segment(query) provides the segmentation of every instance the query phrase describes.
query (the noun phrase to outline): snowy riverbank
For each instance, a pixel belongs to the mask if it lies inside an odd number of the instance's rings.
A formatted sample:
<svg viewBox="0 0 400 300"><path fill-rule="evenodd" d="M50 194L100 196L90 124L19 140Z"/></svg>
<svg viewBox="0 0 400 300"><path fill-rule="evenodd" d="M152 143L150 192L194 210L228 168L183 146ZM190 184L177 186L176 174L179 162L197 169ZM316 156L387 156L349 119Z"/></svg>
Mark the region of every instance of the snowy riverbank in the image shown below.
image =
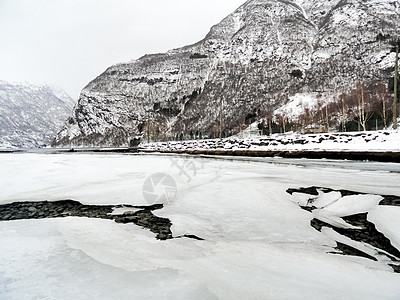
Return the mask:
<svg viewBox="0 0 400 300"><path fill-rule="evenodd" d="M178 141L151 143L139 145L141 149L147 151L184 151L207 150L213 150L236 151L240 150L255 151L362 151L385 152L400 152L400 130L395 131L376 131L320 134L308 134L306 135L294 133L284 134L276 134L269 136L264 136L245 138L232 137L224 139L198 140Z"/></svg>

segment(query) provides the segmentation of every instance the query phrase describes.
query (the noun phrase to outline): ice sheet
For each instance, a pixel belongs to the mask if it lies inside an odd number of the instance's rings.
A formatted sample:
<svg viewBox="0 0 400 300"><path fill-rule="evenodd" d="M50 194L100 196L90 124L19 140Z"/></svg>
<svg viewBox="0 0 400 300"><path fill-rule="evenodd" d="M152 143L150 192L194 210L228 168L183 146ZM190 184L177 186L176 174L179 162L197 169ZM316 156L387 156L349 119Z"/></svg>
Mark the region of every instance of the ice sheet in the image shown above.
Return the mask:
<svg viewBox="0 0 400 300"><path fill-rule="evenodd" d="M63 154L59 155L24 154L0 154L0 203L8 203L14 201L75 199L87 204L148 204L142 193L143 183L149 175L159 172L167 173L176 181L178 192L175 198L154 214L170 218L174 235L194 234L206 240L202 241L186 238L158 241L150 231L131 224L122 225L109 220L73 218L0 222L0 299L83 299L87 298L106 299L114 298L157 299L325 299L398 299L400 295L400 277L386 268L378 261L365 263L365 259L328 254L336 244L331 234L315 231L309 224L314 215L301 209L291 195L285 192L289 188L316 186L344 189L368 193L399 195L400 168L397 164L360 163L314 164L306 159L292 163L282 160L229 160L168 156ZM365 201L356 201L358 211ZM394 228L393 234L398 236L398 229ZM336 212L346 206L340 206Z"/></svg>
<svg viewBox="0 0 400 300"><path fill-rule="evenodd" d="M380 206L373 209L375 210L370 211L368 215L368 220L374 223L377 229L381 232L385 234L385 236L389 238L394 247L400 250L400 207L390 206Z"/></svg>

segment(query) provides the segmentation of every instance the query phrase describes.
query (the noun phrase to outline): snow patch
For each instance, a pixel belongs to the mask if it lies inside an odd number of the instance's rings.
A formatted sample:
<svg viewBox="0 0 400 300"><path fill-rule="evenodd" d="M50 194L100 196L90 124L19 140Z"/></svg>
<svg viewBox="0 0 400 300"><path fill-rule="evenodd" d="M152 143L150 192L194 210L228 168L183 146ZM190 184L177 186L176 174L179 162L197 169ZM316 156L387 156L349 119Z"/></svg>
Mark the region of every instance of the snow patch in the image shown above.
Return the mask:
<svg viewBox="0 0 400 300"><path fill-rule="evenodd" d="M283 114L289 116L294 119L297 119L304 111L307 108L311 109L311 108L315 107L318 101L317 97L313 94L305 93L299 94L301 93L298 93L293 96L288 97L290 98L289 102L278 109L274 111L274 114Z"/></svg>

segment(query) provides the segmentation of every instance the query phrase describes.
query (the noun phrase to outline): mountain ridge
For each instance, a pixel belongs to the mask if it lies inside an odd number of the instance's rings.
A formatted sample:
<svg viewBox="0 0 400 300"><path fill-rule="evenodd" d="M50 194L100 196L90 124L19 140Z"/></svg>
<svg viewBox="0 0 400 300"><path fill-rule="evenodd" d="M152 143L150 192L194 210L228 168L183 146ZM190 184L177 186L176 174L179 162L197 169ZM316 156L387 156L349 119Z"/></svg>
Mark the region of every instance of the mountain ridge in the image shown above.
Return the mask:
<svg viewBox="0 0 400 300"><path fill-rule="evenodd" d="M53 145L100 146L125 146L133 139L139 136L154 140L174 138L181 136L217 136L220 130L226 135L237 133L243 126L274 114L297 97L304 96L311 107L321 99L328 102L338 97L339 91L353 89L357 82L363 81L372 91L378 83L387 83L392 73L394 55L391 51L392 40L399 40L400 8L398 1L380 0L337 0L320 2L311 0L249 0L218 24L212 27L204 39L194 44L171 50L165 53L146 55L132 62L112 66L86 86L82 91L75 110L55 139Z"/></svg>

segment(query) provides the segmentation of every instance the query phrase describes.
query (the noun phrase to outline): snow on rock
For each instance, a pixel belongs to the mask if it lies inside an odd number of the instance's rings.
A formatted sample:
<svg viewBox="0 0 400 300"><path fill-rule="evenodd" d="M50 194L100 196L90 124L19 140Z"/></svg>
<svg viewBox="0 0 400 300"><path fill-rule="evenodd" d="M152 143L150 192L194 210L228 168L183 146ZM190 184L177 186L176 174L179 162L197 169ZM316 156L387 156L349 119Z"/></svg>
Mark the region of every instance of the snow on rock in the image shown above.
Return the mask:
<svg viewBox="0 0 400 300"><path fill-rule="evenodd" d="M317 93L313 94L307 93L298 93L289 97L289 101L284 105L274 111L274 115L278 114L286 116L290 116L290 118L294 119L298 119L299 116L304 113L305 109L309 109L313 110L317 105L318 101L322 99L317 99ZM329 101L326 98L325 101Z"/></svg>
<svg viewBox="0 0 400 300"><path fill-rule="evenodd" d="M300 134L296 133L280 134L274 134L270 136L260 136L245 138L232 137L223 139L200 140L177 141L141 144L140 147L142 150L165 151L202 150L212 149L221 150L266 150L279 150L283 151L300 150L315 150L320 151L325 150L350 151L391 151L396 152L400 151L400 130L395 131L379 131L338 133L316 134Z"/></svg>

